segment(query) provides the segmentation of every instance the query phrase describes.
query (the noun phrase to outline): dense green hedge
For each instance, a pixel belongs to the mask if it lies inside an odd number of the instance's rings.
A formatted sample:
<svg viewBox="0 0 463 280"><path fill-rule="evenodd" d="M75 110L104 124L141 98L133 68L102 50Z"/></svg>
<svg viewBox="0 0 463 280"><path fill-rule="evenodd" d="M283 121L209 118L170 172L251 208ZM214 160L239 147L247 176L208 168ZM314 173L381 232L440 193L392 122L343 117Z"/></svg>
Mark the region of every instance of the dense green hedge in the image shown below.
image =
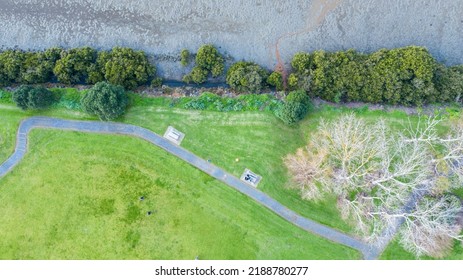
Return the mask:
<svg viewBox="0 0 463 280"><path fill-rule="evenodd" d="M102 81L108 81L114 84L123 86L128 89L134 88L141 85L146 84L154 78L156 68L149 62L145 53L141 51L135 51L129 48L123 48L117 47L109 51L98 51L89 47L84 47L65 50L58 48L51 48L41 52L27 52L19 50L7 50L0 53L0 86L6 86L13 83L30 84L34 84L57 81L66 84L78 84L82 83L93 84Z"/></svg>
<svg viewBox="0 0 463 280"><path fill-rule="evenodd" d="M293 71L288 80L289 86L295 89L303 89L309 91L311 95L334 102L357 101L376 103L412 105L418 105L435 102L449 102L456 101L461 94L463 87L461 67L447 68L436 61L425 48L413 46L388 50L383 49L371 54L362 54L353 50L334 52L317 51L312 53L299 53L294 56L291 63Z"/></svg>

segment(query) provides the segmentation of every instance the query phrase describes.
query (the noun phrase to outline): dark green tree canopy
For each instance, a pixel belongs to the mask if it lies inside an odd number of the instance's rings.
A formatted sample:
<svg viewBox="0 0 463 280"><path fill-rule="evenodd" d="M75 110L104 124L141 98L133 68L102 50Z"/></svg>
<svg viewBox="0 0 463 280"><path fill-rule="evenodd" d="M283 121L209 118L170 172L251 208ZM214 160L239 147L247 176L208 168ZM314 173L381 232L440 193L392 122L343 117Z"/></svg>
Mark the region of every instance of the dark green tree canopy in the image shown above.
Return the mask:
<svg viewBox="0 0 463 280"><path fill-rule="evenodd" d="M128 103L128 98L126 93L123 87L118 85L113 85L106 82L100 82L96 84L82 97L81 102L82 106L86 112L97 115L101 120L107 121L115 119L120 116L124 114L126 108Z"/></svg>
<svg viewBox="0 0 463 280"><path fill-rule="evenodd" d="M213 77L219 76L223 73L224 69L224 60L216 48L212 45L204 45L198 49L195 60L196 65L206 70L210 71Z"/></svg>
<svg viewBox="0 0 463 280"><path fill-rule="evenodd" d="M189 53L188 49L182 49L180 55L180 61L182 66L185 67L189 64L190 56L190 51Z"/></svg>
<svg viewBox="0 0 463 280"><path fill-rule="evenodd" d="M232 88L241 92L245 92L258 93L266 84L266 80L269 75L267 71L260 66L254 63L250 62L241 61L236 63L231 66L227 72L226 79L228 85Z"/></svg>
<svg viewBox="0 0 463 280"><path fill-rule="evenodd" d="M18 107L24 110L29 109L41 109L49 107L54 101L54 97L52 92L45 88L40 86L35 87L28 85L22 85L14 92L12 96L13 102L15 102Z"/></svg>
<svg viewBox="0 0 463 280"><path fill-rule="evenodd" d="M193 82L199 84L204 83L207 79L210 73L213 77L217 77L223 74L225 65L224 63L224 59L218 51L213 45L204 45L199 48L195 58L195 66L190 73L184 76L182 81L189 82Z"/></svg>
<svg viewBox="0 0 463 280"><path fill-rule="evenodd" d="M8 85L15 82L19 82L20 74L23 60L25 55L23 51L15 50L7 50L0 53L0 85Z"/></svg>
<svg viewBox="0 0 463 280"><path fill-rule="evenodd" d="M28 108L28 101L29 93L33 88L32 86L28 85L23 85L21 86L13 92L12 97L13 102L20 108L23 110L29 109Z"/></svg>
<svg viewBox="0 0 463 280"><path fill-rule="evenodd" d="M77 48L64 51L61 54L61 58L57 61L53 71L58 79L58 81L67 84L76 84L86 82L88 81L90 71L95 63L97 58L97 52L93 48L87 47Z"/></svg>
<svg viewBox="0 0 463 280"><path fill-rule="evenodd" d="M54 101L54 97L52 92L46 88L45 88L41 86L37 86L39 87L34 87L29 93L28 103L28 107L32 109L43 109L49 107Z"/></svg>
<svg viewBox="0 0 463 280"><path fill-rule="evenodd" d="M63 50L59 48L50 48L43 52L28 52L24 54L23 59L21 70L20 79L21 82L30 84L39 83L43 83L47 82L51 80L53 75L53 70L55 66L56 62L60 57L60 54Z"/></svg>
<svg viewBox="0 0 463 280"><path fill-rule="evenodd" d="M368 55L351 50L335 52L316 51L311 54L299 53L294 56L292 62L293 72L290 76L289 85L294 88L308 89L311 94L333 102L350 101L358 101L374 103L417 105L438 101L443 101L435 85L438 64L425 48L413 46L388 50L384 49Z"/></svg>
<svg viewBox="0 0 463 280"><path fill-rule="evenodd" d="M117 47L110 52L103 51L99 53L96 65L97 69L101 69L101 76L98 77L93 71L91 79L94 82L102 81L103 78L110 83L116 85L120 85L127 89L132 89L136 87L147 83L155 74L156 70L154 66L150 64L146 55L143 51L134 51L134 49Z"/></svg>
<svg viewBox="0 0 463 280"><path fill-rule="evenodd" d="M282 73L280 72L274 71L268 76L267 80L267 84L276 88L276 90L280 91L284 90L284 86Z"/></svg>
<svg viewBox="0 0 463 280"><path fill-rule="evenodd" d="M280 118L284 123L288 124L292 124L297 122L303 119L307 114L310 108L311 104L310 99L308 95L305 91L300 90L298 91L294 91L289 93L284 102L282 106L275 112L276 116Z"/></svg>

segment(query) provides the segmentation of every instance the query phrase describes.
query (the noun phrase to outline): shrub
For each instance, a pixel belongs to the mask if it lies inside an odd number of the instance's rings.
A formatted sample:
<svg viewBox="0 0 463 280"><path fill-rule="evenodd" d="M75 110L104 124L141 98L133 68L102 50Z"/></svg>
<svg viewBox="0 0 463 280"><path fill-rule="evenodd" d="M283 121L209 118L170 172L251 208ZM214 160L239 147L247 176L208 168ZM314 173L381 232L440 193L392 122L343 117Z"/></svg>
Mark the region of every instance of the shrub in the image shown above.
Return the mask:
<svg viewBox="0 0 463 280"><path fill-rule="evenodd" d="M0 85L4 86L16 82L20 82L20 74L22 63L24 59L24 52L17 50L8 50L0 53Z"/></svg>
<svg viewBox="0 0 463 280"><path fill-rule="evenodd" d="M163 81L161 77L158 77L154 78L151 82L151 86L156 87L161 87L163 82Z"/></svg>
<svg viewBox="0 0 463 280"><path fill-rule="evenodd" d="M354 50L349 50L332 53L321 51L314 52L313 59L312 69L310 69L311 79L310 88L314 95L333 102L348 101L360 101L359 95L362 90L365 76L365 63L363 62L364 56L355 52Z"/></svg>
<svg viewBox="0 0 463 280"><path fill-rule="evenodd" d="M182 66L186 67L189 63L190 53L187 49L182 49L180 55L181 60L180 61Z"/></svg>
<svg viewBox="0 0 463 280"><path fill-rule="evenodd" d="M310 99L305 91L294 91L289 93L285 100L284 104L277 110L275 112L276 116L280 118L284 123L288 124L292 124L297 122L303 119L307 114L311 105L310 104Z"/></svg>
<svg viewBox="0 0 463 280"><path fill-rule="evenodd" d="M38 83L43 83L51 81L53 76L53 68L55 67L56 61L60 58L60 54L63 49L57 48L50 48L43 52L28 52L24 54L23 59L22 66L21 64L20 82L25 83L31 84Z"/></svg>
<svg viewBox="0 0 463 280"><path fill-rule="evenodd" d="M312 79L314 74L315 62L315 56L320 55L323 57L326 54L322 51L319 51L312 54L301 52L295 54L291 62L291 65L294 72L289 75L288 80L288 85L290 90L302 90L310 92L316 91L316 89L312 88ZM323 72L319 75L322 76Z"/></svg>
<svg viewBox="0 0 463 280"><path fill-rule="evenodd" d="M43 86L38 86L29 91L28 102L28 108L33 109L41 109L49 107L54 101L54 97L52 92L46 88L42 87Z"/></svg>
<svg viewBox="0 0 463 280"><path fill-rule="evenodd" d="M216 48L212 45L205 45L199 48L195 59L196 65L206 70L210 71L213 77L219 76L223 73L224 69L224 60Z"/></svg>
<svg viewBox="0 0 463 280"><path fill-rule="evenodd" d="M53 93L47 89L41 86L37 87L33 87L28 85L22 85L13 93L12 98L14 102L20 108L24 110L29 109L42 109L47 107L51 105L54 101Z"/></svg>
<svg viewBox="0 0 463 280"><path fill-rule="evenodd" d="M183 77L183 81L188 82L194 82L198 84L203 83L206 81L209 74L213 77L217 77L223 74L224 68L224 60L216 48L212 45L204 45L198 49L195 59L196 64L192 71L188 74Z"/></svg>
<svg viewBox="0 0 463 280"><path fill-rule="evenodd" d="M90 84L95 84L99 82L105 81L105 69L106 63L110 60L111 56L110 52L106 51L101 51L97 53L97 55L96 62L91 64L88 70L88 77L87 82Z"/></svg>
<svg viewBox="0 0 463 280"><path fill-rule="evenodd" d="M32 86L26 85L22 85L13 93L12 98L13 102L20 108L23 110L29 109L28 108L28 103L29 93L33 88Z"/></svg>
<svg viewBox="0 0 463 280"><path fill-rule="evenodd" d="M241 92L245 92L258 93L262 88L265 84L268 75L267 71L258 65L254 63L241 61L234 64L230 67L227 73L226 78L226 82L231 88Z"/></svg>
<svg viewBox="0 0 463 280"><path fill-rule="evenodd" d="M101 52L98 57L97 63L97 67L100 67L105 80L114 85L120 85L127 89L132 89L136 87L147 83L151 77L155 74L155 70L154 66L150 64L146 55L143 51L135 51L129 48L116 47L110 52Z"/></svg>
<svg viewBox="0 0 463 280"><path fill-rule="evenodd" d="M97 115L100 119L105 121L112 120L124 114L126 107L128 103L128 98L125 92L123 87L118 85L113 85L106 82L99 82L92 87L81 99L81 104L84 110L88 113Z"/></svg>
<svg viewBox="0 0 463 280"><path fill-rule="evenodd" d="M460 65L449 67L448 68L442 65L439 65L436 70L434 78L434 82L437 90L439 93L439 97L436 99L443 102L463 102L463 65Z"/></svg>
<svg viewBox="0 0 463 280"><path fill-rule="evenodd" d="M276 71L270 74L267 79L267 83L272 86L276 88L277 91L281 91L284 89L283 78L282 74L280 72L276 72Z"/></svg>
<svg viewBox="0 0 463 280"><path fill-rule="evenodd" d="M291 73L288 77L288 85L290 89L298 89L299 80L297 74L293 73Z"/></svg>
<svg viewBox="0 0 463 280"><path fill-rule="evenodd" d="M294 71L298 74L305 75L303 74L308 74L312 67L313 58L310 54L302 52L300 52L295 54L291 62L291 65Z"/></svg>
<svg viewBox="0 0 463 280"><path fill-rule="evenodd" d="M382 102L391 104L418 105L437 101L437 92L434 86L434 73L437 68L437 63L425 48L419 47L412 46L408 47L389 50L381 50L370 55L366 63L371 66L368 77L370 77L366 83L368 91L375 97L371 99L375 102Z"/></svg>
<svg viewBox="0 0 463 280"><path fill-rule="evenodd" d="M186 75L183 77L183 81L187 83L193 82L197 84L199 84L204 83L207 79L208 75L208 71L203 68L199 67L200 66L195 66L190 73Z"/></svg>
<svg viewBox="0 0 463 280"><path fill-rule="evenodd" d="M77 48L68 50L61 53L61 58L57 61L53 71L58 79L58 81L67 84L75 84L84 82L88 82L89 74L94 69L97 56L97 52L93 49L89 47L84 47L82 48Z"/></svg>
<svg viewBox="0 0 463 280"><path fill-rule="evenodd" d="M435 77L438 64L425 48L412 46L408 47L389 50L384 49L368 55L362 54L352 50L331 53L323 51L317 51L311 54L299 53L293 57L292 62L293 71L289 81L290 88L309 89L311 94L333 102L350 101L360 101L374 103L401 104L406 105L419 105L431 102L442 101L449 98L450 94L440 95L435 86Z"/></svg>

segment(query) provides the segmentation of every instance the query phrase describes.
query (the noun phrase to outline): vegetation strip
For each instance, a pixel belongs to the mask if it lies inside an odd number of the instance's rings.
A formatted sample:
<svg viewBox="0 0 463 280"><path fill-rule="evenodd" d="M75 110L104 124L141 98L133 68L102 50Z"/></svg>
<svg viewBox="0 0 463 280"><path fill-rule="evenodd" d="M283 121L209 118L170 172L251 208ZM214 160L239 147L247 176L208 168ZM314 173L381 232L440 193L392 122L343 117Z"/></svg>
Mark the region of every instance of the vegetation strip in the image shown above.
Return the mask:
<svg viewBox="0 0 463 280"><path fill-rule="evenodd" d="M145 140L155 145L180 158L213 177L237 190L263 205L291 223L309 232L314 233L334 242L356 249L363 253L365 259L372 259L377 257L377 249L357 239L303 217L290 210L278 202L262 192L244 183L237 178L203 159L184 149L171 143L167 140L149 130L137 126L118 123L89 121L76 121L45 117L32 117L22 121L18 130L15 151L12 156L0 165L0 178L7 173L24 157L27 149L27 137L30 131L34 128L48 128L86 132L117 134L134 136Z"/></svg>

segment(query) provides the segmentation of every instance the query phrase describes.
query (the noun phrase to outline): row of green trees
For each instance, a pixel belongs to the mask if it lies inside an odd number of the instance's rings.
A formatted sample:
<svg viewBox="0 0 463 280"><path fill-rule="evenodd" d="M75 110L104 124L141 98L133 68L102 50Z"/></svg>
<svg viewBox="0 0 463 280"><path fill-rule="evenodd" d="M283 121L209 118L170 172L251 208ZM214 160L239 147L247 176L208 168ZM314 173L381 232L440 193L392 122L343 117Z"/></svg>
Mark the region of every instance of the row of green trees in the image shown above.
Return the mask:
<svg viewBox="0 0 463 280"><path fill-rule="evenodd" d="M97 116L102 120L106 121L113 120L123 115L128 104L128 97L124 88L119 85L114 85L107 82L98 82L90 89L83 94L80 101L82 107L86 112ZM42 86L21 85L13 92L12 97L13 102L20 108L24 110L33 109L31 110L41 109L45 109L57 102L60 97L55 95L48 89Z"/></svg>
<svg viewBox="0 0 463 280"><path fill-rule="evenodd" d="M233 89L240 92L259 93L263 88L274 87L278 90L305 90L310 96L317 97L334 102L345 102L358 101L372 103L411 105L419 105L438 102L461 102L463 93L463 66L447 67L437 62L424 47L410 46L405 48L385 49L369 54L360 53L353 50L334 52L316 51L312 53L297 53L291 61L292 71L284 84L282 73L276 72L270 72L257 64L252 62L239 61L231 65L226 73L226 82ZM195 59L196 65L190 73L183 78L185 82L204 83L211 73L213 77L221 76L224 71L224 59L214 46L206 45L199 49ZM182 54L182 64L187 66L189 53L184 50Z"/></svg>
<svg viewBox="0 0 463 280"><path fill-rule="evenodd" d="M332 102L357 101L376 103L411 105L418 105L436 102L447 102L460 101L463 90L463 66L446 67L438 63L425 48L413 46L388 50L386 48L370 54L359 53L353 50L334 52L316 51L312 53L297 53L293 58L291 64L294 72L287 78L289 87L295 89L304 89L312 95Z"/></svg>
<svg viewBox="0 0 463 280"><path fill-rule="evenodd" d="M114 48L110 51L98 51L89 47L84 47L65 50L60 48L51 48L44 51L31 52L27 52L19 50L7 50L0 53L0 86L5 86L13 83L30 84L35 84L56 81L66 84L78 84L82 83L93 84L103 81L107 81L113 84L122 86L128 90L147 83L155 78L156 69L148 60L146 54L142 51L136 51L132 49L118 47Z"/></svg>
<svg viewBox="0 0 463 280"><path fill-rule="evenodd" d="M270 86L276 87L279 90L283 90L283 79L281 74L277 72L271 73L256 63L243 61L239 61L230 66L226 74L226 83L234 90L245 93L259 93L264 88ZM198 49L194 60L195 64L191 71L183 77L183 82L201 84L206 82L209 77L216 78L224 74L225 66L225 59L213 45L204 45ZM189 59L191 55L188 50L185 49L180 52L180 62L182 66L186 66L190 63Z"/></svg>
<svg viewBox="0 0 463 280"><path fill-rule="evenodd" d="M335 102L359 101L373 103L416 105L437 102L461 101L463 92L463 66L446 67L438 63L424 47L411 46L389 50L385 49L369 54L359 53L353 50L334 52L316 51L312 53L297 53L291 61L292 71L285 84L282 74L278 72L272 73L255 63L242 61L232 64L226 73L226 82L233 89L240 92L257 93L270 86L280 90L305 90L311 96ZM0 85L4 86L13 83L32 84L56 81L68 84L77 84L81 83L94 84L101 81L105 81L131 89L149 82L159 83L159 79L154 79L156 68L149 62L145 53L127 48L115 48L110 51L97 51L89 47L65 50L58 48L51 48L41 52L28 52L17 50L8 50L0 53ZM184 81L202 84L210 77L219 77L225 73L225 59L213 45L204 45L198 49L194 60L195 64L190 73L184 76ZM187 50L183 50L181 54L182 65L188 65L191 56Z"/></svg>

